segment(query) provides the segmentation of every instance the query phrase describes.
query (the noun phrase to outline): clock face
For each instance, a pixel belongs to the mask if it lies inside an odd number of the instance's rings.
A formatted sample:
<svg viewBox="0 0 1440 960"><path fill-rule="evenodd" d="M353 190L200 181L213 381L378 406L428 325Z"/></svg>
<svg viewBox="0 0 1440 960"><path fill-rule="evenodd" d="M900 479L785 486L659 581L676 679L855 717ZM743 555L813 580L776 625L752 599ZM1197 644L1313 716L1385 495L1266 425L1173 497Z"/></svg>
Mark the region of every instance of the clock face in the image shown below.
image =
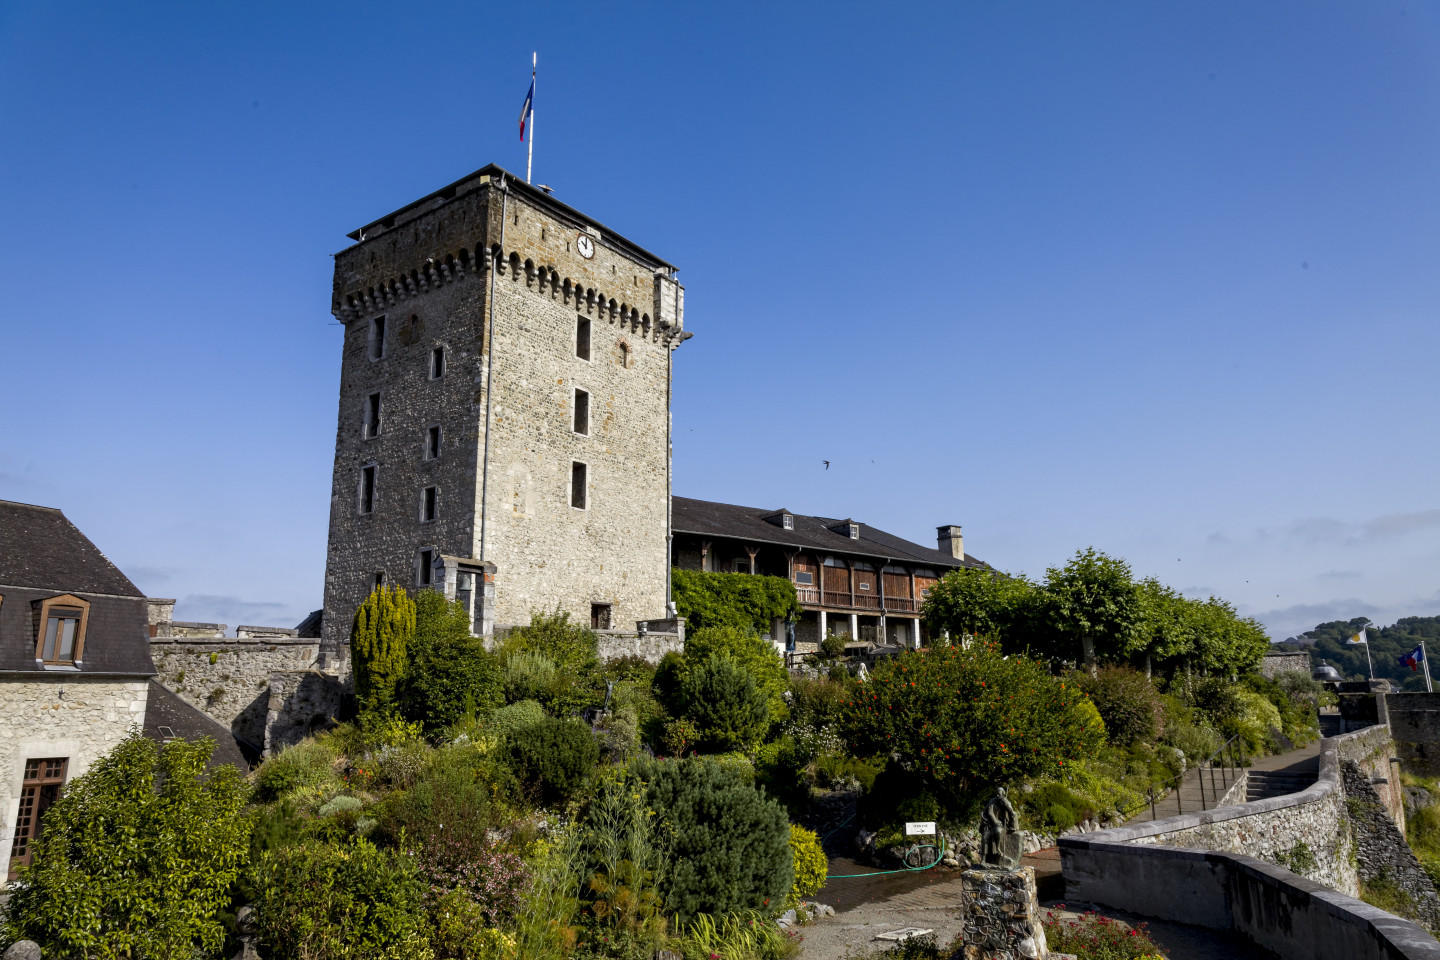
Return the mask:
<svg viewBox="0 0 1440 960"><path fill-rule="evenodd" d="M595 250L592 238L588 235L583 233L578 235L577 248L582 257L589 259L593 258Z"/></svg>

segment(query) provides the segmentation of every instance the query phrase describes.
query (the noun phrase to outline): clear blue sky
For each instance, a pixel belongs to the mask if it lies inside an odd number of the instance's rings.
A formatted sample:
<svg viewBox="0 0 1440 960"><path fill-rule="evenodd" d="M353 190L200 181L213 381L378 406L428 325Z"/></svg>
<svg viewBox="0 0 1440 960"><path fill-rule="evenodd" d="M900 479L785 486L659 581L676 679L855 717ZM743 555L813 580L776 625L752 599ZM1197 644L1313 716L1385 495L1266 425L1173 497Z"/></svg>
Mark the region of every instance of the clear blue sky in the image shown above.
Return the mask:
<svg viewBox="0 0 1440 960"><path fill-rule="evenodd" d="M681 268L693 338L676 356L676 493L858 519L929 544L939 523L963 523L968 551L1003 569L1036 575L1092 543L1190 593L1226 596L1281 638L1332 617L1440 614L1440 459L1435 445L1440 287L1440 6L1401 2L1338 3L813 5L28 3L0 2L0 497L60 506L149 594L178 597L181 619L291 624L321 601L341 330L328 314L332 259L348 231L491 161L524 170L515 127L533 48L540 51L535 180Z"/></svg>

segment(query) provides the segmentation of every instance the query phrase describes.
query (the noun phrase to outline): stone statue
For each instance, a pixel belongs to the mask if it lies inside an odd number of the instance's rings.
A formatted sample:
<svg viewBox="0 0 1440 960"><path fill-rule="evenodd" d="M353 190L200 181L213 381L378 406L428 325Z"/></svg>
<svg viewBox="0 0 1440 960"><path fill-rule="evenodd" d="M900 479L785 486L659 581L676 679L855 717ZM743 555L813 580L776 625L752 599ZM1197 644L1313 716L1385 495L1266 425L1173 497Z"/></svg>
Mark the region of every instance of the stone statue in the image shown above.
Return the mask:
<svg viewBox="0 0 1440 960"><path fill-rule="evenodd" d="M1000 787L983 808L980 821L981 849L981 860L984 865L1006 870L1014 870L1020 865L1021 851L1018 815L1007 797L1005 788Z"/></svg>

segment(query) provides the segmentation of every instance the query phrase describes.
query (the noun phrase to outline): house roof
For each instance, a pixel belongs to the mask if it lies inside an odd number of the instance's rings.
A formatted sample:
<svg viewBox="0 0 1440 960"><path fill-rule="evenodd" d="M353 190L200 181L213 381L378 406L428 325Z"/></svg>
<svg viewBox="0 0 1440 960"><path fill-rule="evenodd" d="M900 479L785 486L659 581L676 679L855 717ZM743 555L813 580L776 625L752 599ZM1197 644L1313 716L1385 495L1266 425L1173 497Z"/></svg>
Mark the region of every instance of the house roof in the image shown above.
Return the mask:
<svg viewBox="0 0 1440 960"><path fill-rule="evenodd" d="M255 746L238 740L229 729L199 710L153 679L149 683L144 729L145 736L163 743L169 739L179 737L191 742L207 736L215 742L215 747L207 766L212 767L224 764L236 766L242 773L247 773L260 754Z"/></svg>
<svg viewBox="0 0 1440 960"><path fill-rule="evenodd" d="M677 533L737 539L753 543L767 543L802 549L865 556L879 560L916 563L949 568L965 566L986 567L985 563L967 554L963 562L937 549L917 544L863 523L859 523L859 538L855 540L830 528L855 521L804 515L781 509L749 507L678 497L672 497L672 529ZM786 530L780 525L779 516L786 511L794 517L794 530Z"/></svg>
<svg viewBox="0 0 1440 960"><path fill-rule="evenodd" d="M58 509L0 500L0 584L75 593L106 594L129 597L144 597L143 593Z"/></svg>

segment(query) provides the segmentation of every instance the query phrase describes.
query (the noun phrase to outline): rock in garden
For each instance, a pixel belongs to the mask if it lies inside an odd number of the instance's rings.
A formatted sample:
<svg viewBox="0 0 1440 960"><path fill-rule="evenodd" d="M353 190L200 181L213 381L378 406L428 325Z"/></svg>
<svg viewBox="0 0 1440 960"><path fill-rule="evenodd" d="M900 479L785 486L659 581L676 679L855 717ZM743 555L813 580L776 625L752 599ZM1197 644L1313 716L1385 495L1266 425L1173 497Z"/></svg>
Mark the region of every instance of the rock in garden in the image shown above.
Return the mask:
<svg viewBox="0 0 1440 960"><path fill-rule="evenodd" d="M41 960L41 949L36 942L29 940L22 940L16 942L4 951L3 960Z"/></svg>

